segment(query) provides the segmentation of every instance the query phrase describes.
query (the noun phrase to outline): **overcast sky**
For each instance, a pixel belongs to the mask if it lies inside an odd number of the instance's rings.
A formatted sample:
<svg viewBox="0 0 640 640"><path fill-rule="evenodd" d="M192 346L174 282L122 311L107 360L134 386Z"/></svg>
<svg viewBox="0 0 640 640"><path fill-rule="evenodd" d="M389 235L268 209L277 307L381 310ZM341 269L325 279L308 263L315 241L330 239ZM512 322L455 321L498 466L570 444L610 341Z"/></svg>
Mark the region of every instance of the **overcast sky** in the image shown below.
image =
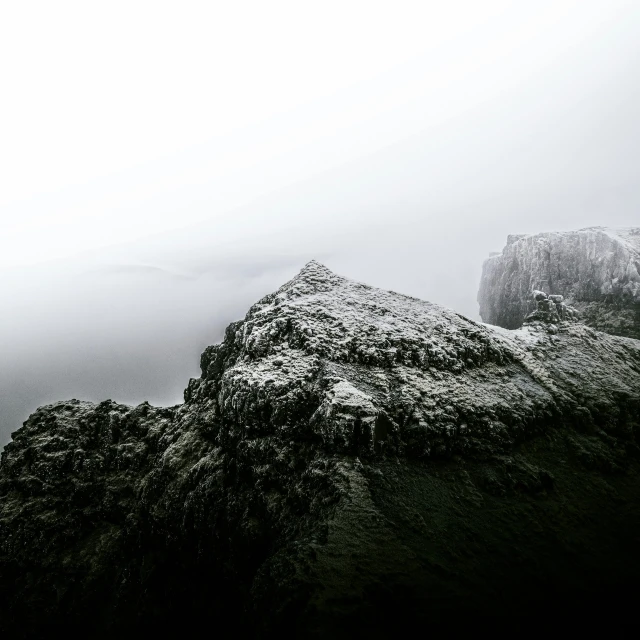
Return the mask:
<svg viewBox="0 0 640 640"><path fill-rule="evenodd" d="M38 404L67 397L177 403L189 375L198 375L198 353L258 298L291 277L308 259L317 258L344 275L437 302L477 319L476 293L483 259L512 233L640 224L640 3L615 1L333 2L30 2L25 0L0 7L0 278L0 446Z"/></svg>

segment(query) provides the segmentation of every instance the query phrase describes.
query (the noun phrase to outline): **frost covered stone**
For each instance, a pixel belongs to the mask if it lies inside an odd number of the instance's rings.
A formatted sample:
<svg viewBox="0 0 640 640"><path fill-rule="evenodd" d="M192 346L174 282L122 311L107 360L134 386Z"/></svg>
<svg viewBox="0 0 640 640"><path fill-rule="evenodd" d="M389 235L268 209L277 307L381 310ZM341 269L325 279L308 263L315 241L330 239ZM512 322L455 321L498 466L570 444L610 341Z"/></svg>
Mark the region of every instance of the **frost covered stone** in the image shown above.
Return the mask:
<svg viewBox="0 0 640 640"><path fill-rule="evenodd" d="M478 298L480 315L485 322L511 329L519 327L526 315L539 309L534 304L544 299L543 292L551 292L550 298L554 303L563 301L579 313L581 321L593 328L617 335L640 338L640 228L634 227L612 229L604 227L592 227L570 232L552 232L528 235L509 236L502 253L489 257L484 263ZM556 300L559 295L564 296L564 300Z"/></svg>
<svg viewBox="0 0 640 640"><path fill-rule="evenodd" d="M537 308L524 319L524 324L530 324L536 322L550 323L555 324L561 322L572 322L577 321L579 315L576 309L567 305L563 301L564 299L562 295L550 295L538 290L533 290L533 298Z"/></svg>
<svg viewBox="0 0 640 640"><path fill-rule="evenodd" d="M640 422L640 341L597 332L583 324L563 321L565 301L527 289L540 314L555 314L555 323L531 322L514 331L475 322L439 305L349 280L313 260L277 291L256 302L242 320L230 324L221 343L206 348L200 359L201 377L189 380L182 404L167 408L63 400L36 410L4 449L0 470L0 628L7 637L45 637L59 630L69 637L200 635L203 628L232 629L236 637L409 637L443 619L448 633L453 619L477 620L479 610L492 619L514 611L529 621L531 596L546 612L558 604L557 594L575 593L580 602L604 584L608 588L640 574L637 534L640 524L638 429Z"/></svg>

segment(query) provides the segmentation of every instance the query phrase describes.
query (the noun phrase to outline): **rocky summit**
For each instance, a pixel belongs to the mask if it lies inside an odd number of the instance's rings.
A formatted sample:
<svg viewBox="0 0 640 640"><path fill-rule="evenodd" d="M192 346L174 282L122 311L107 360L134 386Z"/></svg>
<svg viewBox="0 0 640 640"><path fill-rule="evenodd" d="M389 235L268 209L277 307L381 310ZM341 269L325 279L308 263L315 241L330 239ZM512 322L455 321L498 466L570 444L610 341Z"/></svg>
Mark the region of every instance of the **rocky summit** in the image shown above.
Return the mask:
<svg viewBox="0 0 640 640"><path fill-rule="evenodd" d="M534 290L541 290L550 294L563 296L567 305L574 307L583 323L593 328L613 334L640 339L640 228L620 228L592 227L570 232L554 232L526 235L510 235L502 252L493 254L485 261L478 296L480 315L484 322L511 329L519 328L525 315L537 309L530 293Z"/></svg>
<svg viewBox="0 0 640 640"><path fill-rule="evenodd" d="M289 282L254 305L243 320L229 325L222 343L206 349L201 358L202 377L188 381L183 405L161 408L68 400L37 409L3 451L0 469L0 624L7 637L42 637L63 631L67 637L108 638L138 634L203 633L220 637L376 638L408 633L525 626L632 618L638 593L640 509L640 341L599 332L558 311L554 299L541 312L557 314L550 323L536 317L514 331L480 324L438 305L357 283L311 261Z"/></svg>

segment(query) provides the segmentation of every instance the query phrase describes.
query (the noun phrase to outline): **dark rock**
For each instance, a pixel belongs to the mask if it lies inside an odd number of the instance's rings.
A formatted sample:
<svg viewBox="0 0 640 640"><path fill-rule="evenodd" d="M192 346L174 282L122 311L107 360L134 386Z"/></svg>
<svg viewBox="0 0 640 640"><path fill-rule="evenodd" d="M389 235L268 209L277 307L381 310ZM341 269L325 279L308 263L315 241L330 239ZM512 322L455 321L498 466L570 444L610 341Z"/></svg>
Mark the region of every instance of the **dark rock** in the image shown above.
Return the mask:
<svg viewBox="0 0 640 640"><path fill-rule="evenodd" d="M530 324L516 331L484 326L437 305L352 282L311 261L291 282L254 304L243 321L230 324L222 344L207 348L201 358L202 377L189 381L184 404L169 408L66 401L39 408L5 446L0 467L0 625L6 637L42 637L60 633L83 638L201 633L205 628L225 637L388 637L418 629L450 632L465 626L499 628L541 616L549 622L633 617L640 564L636 538L640 520L640 342L599 333L579 323Z"/></svg>
<svg viewBox="0 0 640 640"><path fill-rule="evenodd" d="M541 311L547 311L547 312L552 310L552 303L550 299L546 299L542 300L537 301L537 309ZM556 307L553 307L554 311Z"/></svg>

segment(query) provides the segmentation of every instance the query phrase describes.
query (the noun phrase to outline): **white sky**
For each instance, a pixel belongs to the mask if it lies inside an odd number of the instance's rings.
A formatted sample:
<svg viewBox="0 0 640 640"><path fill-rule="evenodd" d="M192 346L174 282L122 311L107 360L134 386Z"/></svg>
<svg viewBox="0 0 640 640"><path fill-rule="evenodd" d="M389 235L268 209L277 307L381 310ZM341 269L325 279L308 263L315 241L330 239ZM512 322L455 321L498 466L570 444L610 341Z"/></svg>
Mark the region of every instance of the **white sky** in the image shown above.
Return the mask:
<svg viewBox="0 0 640 640"><path fill-rule="evenodd" d="M180 402L187 378L198 374L199 352L222 337L226 324L243 316L251 304L289 279L312 257L348 277L448 306L472 318L478 318L477 291L483 259L503 247L507 234L572 229L593 225L640 225L640 1L582 0L368 2L332 1L116 2L0 1L0 447L36 406L65 397L170 404Z"/></svg>
<svg viewBox="0 0 640 640"><path fill-rule="evenodd" d="M431 129L435 130L457 119L472 120L478 108L509 111L506 97L544 81L561 62L580 52L576 70L588 76L597 62L609 60L619 46L632 42L633 28L638 26L640 3L615 1L431 2L330 2L158 2L28 2L2 2L0 19L0 266L31 264L207 220L224 219L230 210ZM278 225L277 216L264 225Z"/></svg>

